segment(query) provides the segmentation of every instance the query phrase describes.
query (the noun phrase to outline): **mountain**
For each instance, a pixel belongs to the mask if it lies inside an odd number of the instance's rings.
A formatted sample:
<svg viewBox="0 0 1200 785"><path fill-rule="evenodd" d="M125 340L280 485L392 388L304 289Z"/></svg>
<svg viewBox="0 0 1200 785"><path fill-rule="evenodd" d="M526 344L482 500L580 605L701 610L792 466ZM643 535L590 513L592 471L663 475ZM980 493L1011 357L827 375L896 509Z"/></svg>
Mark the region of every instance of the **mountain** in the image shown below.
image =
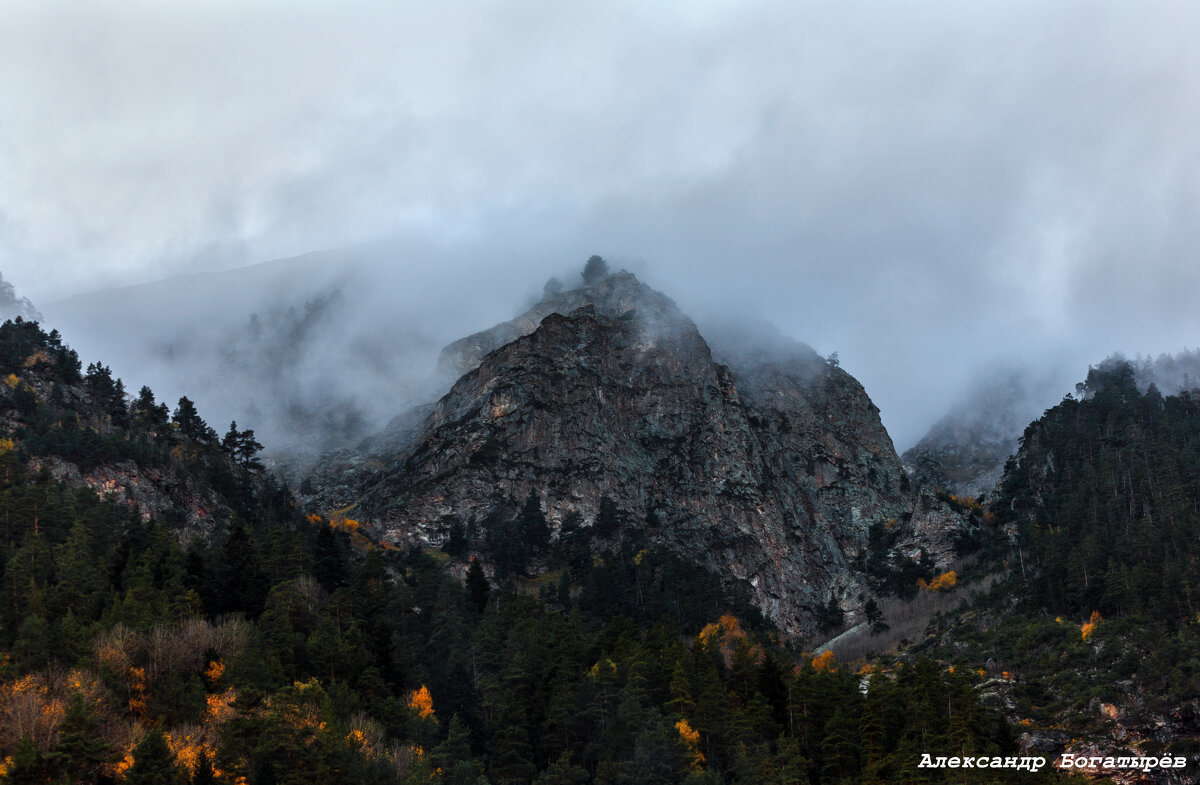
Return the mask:
<svg viewBox="0 0 1200 785"><path fill-rule="evenodd" d="M857 619L873 591L871 577L861 571L872 525L892 531L893 552L876 563L893 568L911 558L923 558L929 566L944 566L955 558L954 541L970 524L958 511L911 486L872 402L856 379L799 342L769 349L744 346L733 365L720 364L694 323L667 297L622 271L577 290L553 293L518 318L450 344L442 353L442 365L465 372L427 414L412 416L375 440L362 454L334 456L303 484L310 500L353 512L378 538L397 543L440 545L456 526L483 528L481 541L532 494L556 536L577 519L590 534L597 555L634 536L684 554L730 581L750 586L755 603L779 627L792 635L811 635L820 627L819 612L832 604Z"/></svg>
<svg viewBox="0 0 1200 785"><path fill-rule="evenodd" d="M0 643L0 779L7 783L186 782L350 782L377 785L430 783L753 782L763 785L916 779L922 755L1011 756L1020 752L1002 713L985 705L968 670L947 671L928 657L867 674L825 655L800 655L746 602L747 592L620 525L620 511L602 499L596 521L611 540L593 551L565 523L552 547L557 573L489 585L476 558L460 583L450 554L373 542L346 516L306 515L258 463L255 434L235 428L219 439L187 397L171 413L145 386L133 397L102 363L83 365L55 332L15 319L0 330ZM712 362L687 319L677 318L658 337L640 331L632 315L620 330L598 318L591 304L566 316L548 315L542 326L578 321L616 348L623 337L659 357L642 371L669 388L671 372L725 386L730 373ZM497 563L530 535L547 536L545 514L534 494L520 506L520 530L503 529L488 547ZM727 386L705 392L715 403L710 431L737 418L737 399ZM1026 772L1000 771L992 782L1027 782ZM515 342L546 340L541 327ZM502 347L483 359L479 372L506 350ZM927 781L954 782L944 770ZM617 396L619 384L593 388ZM1036 781L1060 779L1048 769Z"/></svg>
<svg viewBox="0 0 1200 785"><path fill-rule="evenodd" d="M1143 389L1130 363L1103 362L1071 396L1030 424L987 507L910 487L873 406L857 381L804 345L752 326L699 328L667 298L622 272L589 285L536 320L524 317L435 403L403 412L386 431L327 460L304 492L329 512L306 514L258 462L255 433L234 428L220 439L186 397L171 411L145 387L132 397L105 364L83 364L57 333L20 319L0 326L0 778L11 782L195 781L346 781L395 785L431 782L837 782L962 781L960 768L922 766L924 759L1025 760L1026 768L990 770L987 782L1064 782L1058 753L1099 757L1082 775L1118 782L1193 782L1200 755L1200 681L1196 509L1200 416L1194 396ZM869 620L837 638L871 642L869 660L840 646L802 655L794 644L843 614Z"/></svg>

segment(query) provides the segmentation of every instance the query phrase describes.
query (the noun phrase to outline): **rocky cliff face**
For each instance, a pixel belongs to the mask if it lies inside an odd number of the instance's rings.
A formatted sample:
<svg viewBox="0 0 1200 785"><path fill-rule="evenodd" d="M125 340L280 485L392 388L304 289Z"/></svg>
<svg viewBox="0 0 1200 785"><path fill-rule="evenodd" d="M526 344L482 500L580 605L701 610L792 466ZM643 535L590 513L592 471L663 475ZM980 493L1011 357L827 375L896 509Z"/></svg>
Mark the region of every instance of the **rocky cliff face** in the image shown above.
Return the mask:
<svg viewBox="0 0 1200 785"><path fill-rule="evenodd" d="M834 598L853 614L868 594L863 577L850 564L863 551L870 523L907 520L913 543L927 510L912 518L917 501L876 409L857 381L801 344L791 343L787 352L748 358L734 368L717 362L696 327L670 300L626 273L619 273L588 289L560 294L518 319L450 345L442 361L468 370L429 413L417 435L393 454L373 456L382 468L371 470L366 460L354 481L354 460L345 459L326 474L341 475L339 504L358 494L356 514L385 539L439 542L452 520L482 519L493 508L536 491L554 527L573 511L592 521L603 496L612 498L630 527L641 527L651 511L660 524L646 534L752 588L758 605L785 631L798 635L814 630L812 610ZM941 525L927 549L946 553ZM329 484L317 480L313 493L329 495Z"/></svg>

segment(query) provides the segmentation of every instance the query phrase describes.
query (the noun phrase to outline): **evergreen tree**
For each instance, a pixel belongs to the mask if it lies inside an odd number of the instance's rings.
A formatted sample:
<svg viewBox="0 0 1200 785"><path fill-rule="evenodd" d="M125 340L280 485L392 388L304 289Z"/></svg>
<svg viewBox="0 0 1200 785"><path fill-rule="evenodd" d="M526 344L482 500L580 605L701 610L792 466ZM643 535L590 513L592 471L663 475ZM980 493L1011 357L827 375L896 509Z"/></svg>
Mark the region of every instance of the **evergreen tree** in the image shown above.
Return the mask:
<svg viewBox="0 0 1200 785"><path fill-rule="evenodd" d="M124 782L128 785L180 785L182 781L181 773L162 733L152 729L133 751L134 762L125 775Z"/></svg>
<svg viewBox="0 0 1200 785"><path fill-rule="evenodd" d="M315 576L328 592L332 592L346 583L347 571L342 552L332 527L323 523L319 527L315 548L315 561L314 566Z"/></svg>
<svg viewBox="0 0 1200 785"><path fill-rule="evenodd" d="M492 780L498 785L528 785L536 773L525 717L526 712L520 702L511 692L506 694L500 706L496 733L492 738L493 750L489 770Z"/></svg>
<svg viewBox="0 0 1200 785"><path fill-rule="evenodd" d="M535 785L585 785L590 781L589 771L571 762L570 753L563 751L545 771L541 773L535 781Z"/></svg>
<svg viewBox="0 0 1200 785"><path fill-rule="evenodd" d="M471 600L477 611L482 612L486 606L491 593L491 588L482 568L477 559L472 558L466 577L466 589Z"/></svg>
<svg viewBox="0 0 1200 785"><path fill-rule="evenodd" d="M599 282L608 276L609 271L607 264L603 258L598 255L593 255L587 261L581 274L584 284L589 286Z"/></svg>
<svg viewBox="0 0 1200 785"><path fill-rule="evenodd" d="M520 528L529 550L536 554L545 554L549 547L550 529L545 515L542 510L540 498L535 491L531 490L527 496L520 515Z"/></svg>
<svg viewBox="0 0 1200 785"><path fill-rule="evenodd" d="M622 517L614 501L606 495L601 498L597 514L593 524L593 531L596 536L602 539L610 539L618 532L622 524Z"/></svg>
<svg viewBox="0 0 1200 785"><path fill-rule="evenodd" d="M460 559L464 557L468 554L470 548L465 528L459 519L455 518L451 521L448 531L447 538L442 547L442 551L456 559Z"/></svg>
<svg viewBox="0 0 1200 785"><path fill-rule="evenodd" d="M51 782L53 768L51 760L41 753L37 745L29 734L25 734L20 737L11 760L8 764L4 782L8 785L31 785Z"/></svg>
<svg viewBox="0 0 1200 785"><path fill-rule="evenodd" d="M262 449L262 444L255 439L254 431L250 429L242 431L238 430L236 421L231 421L230 427L221 442L222 450L244 468L254 470L260 470L264 468L257 456Z"/></svg>
<svg viewBox="0 0 1200 785"><path fill-rule="evenodd" d="M136 424L153 430L166 426L169 416L169 412L166 404L158 404L150 387L144 385L140 390L137 398L132 405L132 412Z"/></svg>
<svg viewBox="0 0 1200 785"><path fill-rule="evenodd" d="M191 785L215 785L217 781L210 756L206 753L202 752L199 756L191 780Z"/></svg>
<svg viewBox="0 0 1200 785"><path fill-rule="evenodd" d="M177 407L172 416L172 422L177 425L181 434L191 440L203 443L212 443L216 441L216 433L200 416L194 403L188 397L184 396L179 399Z"/></svg>
<svg viewBox="0 0 1200 785"><path fill-rule="evenodd" d="M100 722L88 709L81 694L75 693L65 711L54 753L60 767L71 783L96 783L101 775L100 768L113 760L112 752L99 734Z"/></svg>
<svg viewBox="0 0 1200 785"><path fill-rule="evenodd" d="M233 522L229 535L222 550L222 562L220 569L222 590L220 600L222 610L229 612L242 612L254 617L261 611L265 598L265 580L262 574L257 550L244 523L239 519Z"/></svg>

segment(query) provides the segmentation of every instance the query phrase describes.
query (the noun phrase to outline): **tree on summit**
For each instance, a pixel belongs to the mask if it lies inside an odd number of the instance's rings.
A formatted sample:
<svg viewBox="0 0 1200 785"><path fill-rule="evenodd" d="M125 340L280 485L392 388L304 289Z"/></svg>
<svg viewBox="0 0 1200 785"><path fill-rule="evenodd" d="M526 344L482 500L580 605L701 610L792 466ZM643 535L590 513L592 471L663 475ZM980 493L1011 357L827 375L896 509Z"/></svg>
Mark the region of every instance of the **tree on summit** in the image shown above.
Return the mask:
<svg viewBox="0 0 1200 785"><path fill-rule="evenodd" d="M156 403L154 395L150 387L144 385L141 389L131 408L136 422L144 427L159 428L167 424L169 417L169 409L165 403Z"/></svg>
<svg viewBox="0 0 1200 785"><path fill-rule="evenodd" d="M88 365L84 382L85 386L95 402L103 408L105 412L122 422L128 414L123 381L113 378L110 368L99 363L92 363Z"/></svg>
<svg viewBox="0 0 1200 785"><path fill-rule="evenodd" d="M172 416L172 421L177 424L181 433L186 437L195 441L211 443L217 440L216 433L199 415L194 402L185 396L179 399L178 405Z"/></svg>
<svg viewBox="0 0 1200 785"><path fill-rule="evenodd" d="M224 437L221 443L222 450L246 469L262 469L263 465L256 456L263 448L262 444L256 441L253 429L241 431L237 429L236 421L232 421L229 430Z"/></svg>
<svg viewBox="0 0 1200 785"><path fill-rule="evenodd" d="M609 275L609 269L607 264L603 258L598 255L593 255L588 259L582 272L581 276L585 285L591 285L600 281Z"/></svg>

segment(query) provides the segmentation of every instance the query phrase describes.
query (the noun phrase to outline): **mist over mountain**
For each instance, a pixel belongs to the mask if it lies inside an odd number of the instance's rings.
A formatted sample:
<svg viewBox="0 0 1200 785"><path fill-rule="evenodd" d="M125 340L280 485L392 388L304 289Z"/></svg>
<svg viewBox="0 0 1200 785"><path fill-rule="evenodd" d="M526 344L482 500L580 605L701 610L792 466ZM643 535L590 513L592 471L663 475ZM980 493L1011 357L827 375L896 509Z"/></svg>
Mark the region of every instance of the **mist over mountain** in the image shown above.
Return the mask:
<svg viewBox="0 0 1200 785"><path fill-rule="evenodd" d="M1161 394L1168 395L1200 388L1200 349L1184 349L1174 354L1162 353L1155 357L1137 357L1132 363L1140 391L1145 392L1151 384L1155 385ZM1119 362L1123 359L1119 355L1109 359Z"/></svg>
<svg viewBox="0 0 1200 785"><path fill-rule="evenodd" d="M42 319L41 315L27 297L18 296L13 285L0 275L0 320L13 319L20 317L27 321L36 321Z"/></svg>
<svg viewBox="0 0 1200 785"><path fill-rule="evenodd" d="M1200 352L1186 349L1177 353L1140 357L1131 362L1117 352L1091 367L1087 379L1070 382L1072 370L1066 367L1037 367L1026 362L1010 362L992 367L977 376L949 411L912 447L903 452L903 462L915 481L928 483L947 492L973 497L993 492L1003 473L1005 461L1014 454L1027 424L1068 394L1094 394L1098 380L1089 388L1088 382L1098 369L1102 374L1127 364L1134 369L1136 383L1143 393L1153 384L1165 396L1193 390L1200 384Z"/></svg>
<svg viewBox="0 0 1200 785"><path fill-rule="evenodd" d="M1016 449L1019 437L1028 423L1060 398L1068 388L1055 378L1061 374L1039 374L1028 365L995 366L975 379L950 410L934 424L921 440L902 454L906 468L917 482L925 482L947 492L964 496L977 497L992 491L1002 476L1005 462Z"/></svg>
<svg viewBox="0 0 1200 785"><path fill-rule="evenodd" d="M389 307L388 293L379 291L370 248L318 254L233 271L189 276L50 303L46 313L87 356L107 355L118 375L145 380L169 401L188 391L221 427L232 420L255 429L275 454L301 458L357 441L386 422L398 408L434 395L434 360L438 343L430 336L420 310L400 293Z"/></svg>

